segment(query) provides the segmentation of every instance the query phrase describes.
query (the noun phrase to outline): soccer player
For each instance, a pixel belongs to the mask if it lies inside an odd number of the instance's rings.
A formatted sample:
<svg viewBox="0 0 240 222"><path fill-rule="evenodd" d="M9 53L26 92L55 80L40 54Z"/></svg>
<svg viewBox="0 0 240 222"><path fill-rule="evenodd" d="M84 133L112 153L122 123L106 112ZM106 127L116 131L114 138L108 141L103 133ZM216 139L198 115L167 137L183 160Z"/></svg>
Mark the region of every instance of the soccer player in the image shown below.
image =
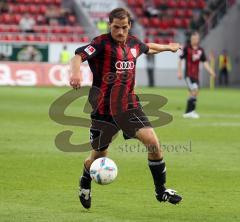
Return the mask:
<svg viewBox="0 0 240 222"><path fill-rule="evenodd" d="M166 169L162 151L157 137L148 119L142 109L137 97L134 92L136 60L142 53L149 54L154 54L166 51L176 52L180 48L180 44L174 43L163 45L152 43L145 44L135 37L128 34L131 27L130 16L129 12L122 8L117 8L110 12L109 17L110 32L96 37L87 45L76 49L75 54L70 63L71 69L70 85L76 89L80 88L80 67L81 63L87 60L93 75L93 83L89 93L89 101L93 108L91 116L90 141L93 149L84 163L83 174L80 179L79 190L79 196L81 204L86 208L91 208L91 178L89 172L90 166L95 159L106 156L108 147L113 137L119 130L123 131L124 139L135 138L142 142L148 149L148 164L154 181L157 201L163 202L167 201L173 204L179 203L182 199L174 190L165 188L166 176Z"/></svg>
<svg viewBox="0 0 240 222"><path fill-rule="evenodd" d="M199 93L199 66L200 62L203 62L205 68L213 78L214 77L216 76L214 71L210 66L206 58L205 54L204 49L199 46L200 38L199 33L194 31L191 35L190 40L190 45L185 46L179 60L178 69L178 78L181 79L183 78L182 69L182 60L185 59L185 78L190 94L187 103L185 114L183 114L184 119L185 118L192 118L196 119L199 118L199 114L194 110L196 109L197 97Z"/></svg>

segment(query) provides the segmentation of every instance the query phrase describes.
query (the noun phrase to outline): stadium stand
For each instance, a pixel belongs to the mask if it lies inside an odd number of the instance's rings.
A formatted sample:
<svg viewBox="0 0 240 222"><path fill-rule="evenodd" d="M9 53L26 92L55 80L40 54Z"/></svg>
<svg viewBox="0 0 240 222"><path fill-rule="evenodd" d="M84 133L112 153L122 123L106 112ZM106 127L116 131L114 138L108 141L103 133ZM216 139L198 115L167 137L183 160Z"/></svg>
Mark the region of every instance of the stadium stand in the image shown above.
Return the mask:
<svg viewBox="0 0 240 222"><path fill-rule="evenodd" d="M46 42L44 41L55 42L57 41L62 42L88 42L89 39L81 25L77 23L76 17L73 11L61 7L61 0L7 0L4 5L5 9L0 15L0 40L11 41L35 41ZM34 25L32 33L26 33L21 30L19 26L19 23L24 15L25 14L29 14L36 21L36 25Z"/></svg>
<svg viewBox="0 0 240 222"><path fill-rule="evenodd" d="M154 41L157 43L167 43L172 42L176 34L177 30L185 30L189 29L189 26L195 12L197 11L198 13L202 11L206 5L206 1L204 0L193 1L189 0L188 1L184 0L154 0L150 1L138 0L125 0L128 6L129 6L145 29L145 42Z"/></svg>
<svg viewBox="0 0 240 222"><path fill-rule="evenodd" d="M145 33L145 42L154 41L158 43L168 43L174 40L182 41L176 37L181 33L186 36L185 39L187 40L190 33L194 30L199 31L202 37L206 35L209 30L215 27L217 22L214 24L209 25L213 20L217 20L225 14L228 8L230 8L237 1L233 0L199 0L195 1L189 0L151 0L147 1L141 0L125 0L126 3L133 12L139 23L144 27Z"/></svg>
<svg viewBox="0 0 240 222"><path fill-rule="evenodd" d="M9 41L23 41L56 42L88 42L91 37L90 32L85 30L79 23L77 18L73 10L69 10L62 2L69 3L72 1L56 0L6 0L0 7L0 40ZM234 4L235 0L196 0L198 1L187 0L122 0L129 8L133 12L135 19L143 28L145 37L144 41L147 42L153 41L157 43L168 43L174 40L180 41L176 36L180 33L188 34L192 30L200 30L206 34L206 24L221 4L226 10L226 6L221 3L226 2L230 2L230 4ZM30 14L36 22L30 34L23 31L19 28L19 23L25 14Z"/></svg>

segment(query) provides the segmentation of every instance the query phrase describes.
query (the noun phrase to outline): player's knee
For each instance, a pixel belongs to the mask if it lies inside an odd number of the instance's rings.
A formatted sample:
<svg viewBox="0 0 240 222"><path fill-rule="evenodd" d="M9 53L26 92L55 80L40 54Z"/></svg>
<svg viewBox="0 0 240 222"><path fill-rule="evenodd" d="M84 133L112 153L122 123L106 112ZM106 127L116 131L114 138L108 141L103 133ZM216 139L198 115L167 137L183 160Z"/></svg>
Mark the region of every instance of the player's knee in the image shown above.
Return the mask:
<svg viewBox="0 0 240 222"><path fill-rule="evenodd" d="M84 164L87 169L90 169L91 164L95 161L93 160L99 159L97 158L105 157L107 154L107 150L103 150L105 151L92 151L91 155L85 160Z"/></svg>
<svg viewBox="0 0 240 222"><path fill-rule="evenodd" d="M93 150L88 158L85 160L85 164L86 166L90 166L91 165L93 161L99 158L107 156L107 149L105 150L99 151Z"/></svg>
<svg viewBox="0 0 240 222"><path fill-rule="evenodd" d="M197 97L199 92L197 91L199 90L193 90L195 91L191 91L191 96L193 97Z"/></svg>
<svg viewBox="0 0 240 222"><path fill-rule="evenodd" d="M103 150L99 150L101 151L93 150L91 156L93 160L94 158L94 160L98 158L105 157L107 154L107 149Z"/></svg>
<svg viewBox="0 0 240 222"><path fill-rule="evenodd" d="M154 139L156 138L152 138L148 140L145 145L147 148L149 152L153 153L160 152L161 148L160 150L160 145L158 141L159 140Z"/></svg>

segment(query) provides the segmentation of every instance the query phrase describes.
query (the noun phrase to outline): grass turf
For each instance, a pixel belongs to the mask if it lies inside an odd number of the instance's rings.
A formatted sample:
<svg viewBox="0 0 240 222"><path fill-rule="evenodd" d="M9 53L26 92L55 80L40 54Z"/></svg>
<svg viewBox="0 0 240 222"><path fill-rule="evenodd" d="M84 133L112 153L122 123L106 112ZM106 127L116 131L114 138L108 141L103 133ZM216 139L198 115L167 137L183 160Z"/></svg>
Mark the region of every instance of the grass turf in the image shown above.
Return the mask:
<svg viewBox="0 0 240 222"><path fill-rule="evenodd" d="M147 166L146 153L138 145L137 140L124 141L120 133L109 149L109 157L115 160L119 168L119 174L117 180L112 184L105 186L93 184L93 200L91 210L86 210L81 207L77 195L78 179L82 169L82 162L89 153L68 153L58 150L54 144L54 139L57 134L65 129L69 129L73 131L72 143L78 143L82 141L88 141L88 129L69 126L63 126L52 121L48 115L49 106L57 98L70 89L64 88L36 88L0 87L0 125L0 221L9 222L47 221L68 222L119 222L131 222L135 221L148 222L162 221L207 222L235 222L240 220L239 212L240 178L240 113L239 90L222 89L211 91L202 89L199 99L198 110L201 116L200 120L186 120L181 117L184 110L187 92L183 89L138 88L137 92L159 94L168 98L168 104L161 109L173 115L174 119L171 123L156 130L165 150L165 159L167 164L168 186L175 189L184 196L184 200L180 205L174 206L167 203L160 203L156 201L151 176ZM76 101L67 109L68 114L78 116L82 103Z"/></svg>

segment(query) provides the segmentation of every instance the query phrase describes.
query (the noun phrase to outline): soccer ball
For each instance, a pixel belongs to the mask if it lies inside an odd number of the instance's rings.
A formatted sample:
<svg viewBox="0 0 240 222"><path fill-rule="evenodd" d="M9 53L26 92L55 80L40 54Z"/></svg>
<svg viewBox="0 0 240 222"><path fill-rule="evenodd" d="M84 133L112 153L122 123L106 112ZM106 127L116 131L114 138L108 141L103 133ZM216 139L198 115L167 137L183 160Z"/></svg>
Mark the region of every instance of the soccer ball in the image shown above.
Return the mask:
<svg viewBox="0 0 240 222"><path fill-rule="evenodd" d="M109 159L110 158L102 157L104 158L99 158L94 161L91 165L90 170L90 175L93 180L97 183L103 185L109 184L114 181L117 176L118 170L116 165L113 160Z"/></svg>

